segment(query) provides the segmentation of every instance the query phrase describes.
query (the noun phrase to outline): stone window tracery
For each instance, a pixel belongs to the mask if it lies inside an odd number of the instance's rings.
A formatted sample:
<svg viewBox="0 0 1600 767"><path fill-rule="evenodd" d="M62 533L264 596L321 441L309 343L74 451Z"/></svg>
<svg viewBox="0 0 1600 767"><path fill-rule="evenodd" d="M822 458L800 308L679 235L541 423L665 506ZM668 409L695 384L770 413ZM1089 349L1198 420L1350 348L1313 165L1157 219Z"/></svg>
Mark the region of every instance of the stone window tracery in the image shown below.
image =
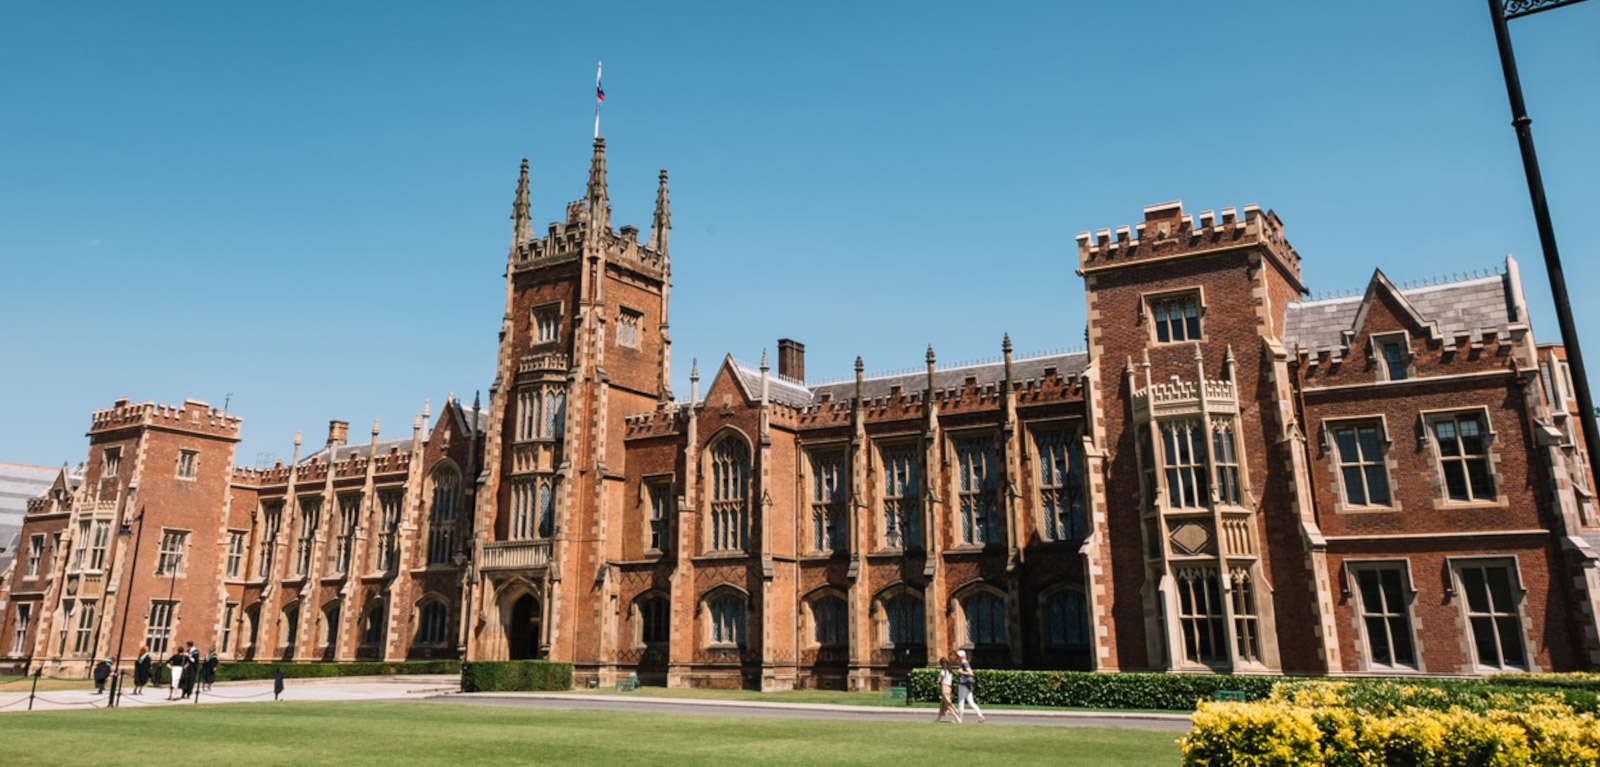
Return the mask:
<svg viewBox="0 0 1600 767"><path fill-rule="evenodd" d="M319 524L321 499L312 497L299 498L300 520L299 535L296 546L296 575L305 576L309 573L316 532Z"/></svg>
<svg viewBox="0 0 1600 767"><path fill-rule="evenodd" d="M812 454L811 462L812 548L819 552L833 552L845 550L847 540L845 522L845 493L843 487L844 454L838 450Z"/></svg>
<svg viewBox="0 0 1600 767"><path fill-rule="evenodd" d="M883 502L885 544L889 549L919 548L922 544L920 522L918 471L918 448L914 443L883 447L880 453L885 484Z"/></svg>
<svg viewBox="0 0 1600 767"><path fill-rule="evenodd" d="M925 605L922 596L907 590L902 590L882 601L889 643L897 646L908 645L925 645Z"/></svg>
<svg viewBox="0 0 1600 767"><path fill-rule="evenodd" d="M977 590L960 601L965 627L965 646L969 647L1005 645L1007 636L1005 600L999 594L986 590Z"/></svg>
<svg viewBox="0 0 1600 767"><path fill-rule="evenodd" d="M710 463L711 495L711 535L710 548L714 551L742 551L745 547L748 513L749 451L743 441L729 434L719 440L711 449Z"/></svg>
<svg viewBox="0 0 1600 767"><path fill-rule="evenodd" d="M976 545L999 543L1000 537L997 502L994 440L988 436L955 440L957 463L961 532L963 544Z"/></svg>
<svg viewBox="0 0 1600 767"><path fill-rule="evenodd" d="M1081 447L1067 430L1059 429L1037 432L1035 439L1038 457L1040 506L1042 514L1042 538L1048 541L1081 541L1088 536L1082 484L1082 464Z"/></svg>
<svg viewBox="0 0 1600 767"><path fill-rule="evenodd" d="M1199 419L1183 419L1161 422L1160 427L1167 484L1168 506L1172 508L1199 508L1209 504L1206 463L1206 437Z"/></svg>
<svg viewBox="0 0 1600 767"><path fill-rule="evenodd" d="M1044 600L1044 622L1046 629L1046 647L1059 650L1081 650L1090 646L1090 628L1087 602L1083 593L1075 588L1062 588L1046 596Z"/></svg>
<svg viewBox="0 0 1600 767"><path fill-rule="evenodd" d="M643 315L636 311L625 308L619 310L617 329L617 343L621 346L636 349L640 348L640 331Z"/></svg>
<svg viewBox="0 0 1600 767"><path fill-rule="evenodd" d="M460 474L453 466L445 465L435 469L432 479L432 494L428 522L427 565L450 563L455 547L455 526L460 498Z"/></svg>
<svg viewBox="0 0 1600 767"><path fill-rule="evenodd" d="M1224 505L1241 506L1242 498L1239 463L1236 452L1236 439L1232 420L1223 418L1212 420L1212 457L1215 468L1215 477L1218 502Z"/></svg>
<svg viewBox="0 0 1600 767"><path fill-rule="evenodd" d="M710 640L712 644L745 646L746 603L743 596L735 593L726 592L711 599L708 606L710 617Z"/></svg>
<svg viewBox="0 0 1600 767"><path fill-rule="evenodd" d="M1228 660L1228 649L1225 639L1224 610L1216 568L1197 567L1180 569L1176 574L1179 608L1179 618L1186 661L1190 663L1207 664L1222 662Z"/></svg>
<svg viewBox="0 0 1600 767"><path fill-rule="evenodd" d="M825 595L813 601L810 606L813 625L813 642L821 646L842 646L847 644L848 632L848 610L845 601L837 595Z"/></svg>

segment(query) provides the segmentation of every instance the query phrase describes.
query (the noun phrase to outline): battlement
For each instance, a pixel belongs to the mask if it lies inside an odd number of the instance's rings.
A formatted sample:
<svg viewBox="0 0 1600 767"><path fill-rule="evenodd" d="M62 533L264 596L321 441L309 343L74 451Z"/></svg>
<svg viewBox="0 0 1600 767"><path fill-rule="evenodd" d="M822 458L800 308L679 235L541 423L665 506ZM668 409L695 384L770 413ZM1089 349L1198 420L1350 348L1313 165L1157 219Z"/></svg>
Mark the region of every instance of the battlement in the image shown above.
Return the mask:
<svg viewBox="0 0 1600 767"><path fill-rule="evenodd" d="M94 411L91 417L90 435L121 429L141 427L146 428L155 427L180 430L238 441L241 419L214 408L204 401L188 399L181 405L170 405L149 401L131 404L128 398L119 398L111 408Z"/></svg>
<svg viewBox="0 0 1600 767"><path fill-rule="evenodd" d="M547 237L519 243L515 246L512 262L514 270L521 271L561 263L578 258L582 253L591 226L584 216L574 216L573 207L582 208L583 200L569 204L568 221L550 223ZM638 227L624 226L620 232L606 230L599 234L600 243L608 259L652 275L660 276L664 274L666 258L640 241Z"/></svg>
<svg viewBox="0 0 1600 767"><path fill-rule="evenodd" d="M689 403L662 403L656 410L625 415L624 420L626 432L625 439L631 439L670 435L679 433L684 425L688 411L691 406Z"/></svg>
<svg viewBox="0 0 1600 767"><path fill-rule="evenodd" d="M1273 211L1262 212L1256 204L1245 205L1242 219L1234 208L1224 208L1219 217L1213 210L1200 213L1197 225L1194 217L1183 212L1181 200L1144 208L1145 220L1132 227L1122 225L1115 230L1102 229L1092 234L1086 230L1077 236L1080 264L1079 273L1084 274L1147 261L1156 261L1250 247L1263 248L1297 283L1300 278L1300 258L1284 237L1281 222Z"/></svg>
<svg viewBox="0 0 1600 767"><path fill-rule="evenodd" d="M570 366L569 358L566 354L552 353L548 354L531 354L523 356L519 361L517 369L518 374L531 374L545 372L567 372Z"/></svg>

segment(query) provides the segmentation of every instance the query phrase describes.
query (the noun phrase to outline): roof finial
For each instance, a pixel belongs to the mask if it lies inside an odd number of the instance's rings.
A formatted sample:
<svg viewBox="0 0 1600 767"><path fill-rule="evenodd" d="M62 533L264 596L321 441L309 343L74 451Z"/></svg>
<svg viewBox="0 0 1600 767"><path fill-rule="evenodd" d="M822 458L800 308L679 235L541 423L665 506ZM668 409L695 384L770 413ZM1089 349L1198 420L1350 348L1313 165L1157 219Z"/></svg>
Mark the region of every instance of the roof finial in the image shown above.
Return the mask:
<svg viewBox="0 0 1600 767"><path fill-rule="evenodd" d="M764 373L770 369L769 366L768 353L766 348L763 348L759 371Z"/></svg>
<svg viewBox="0 0 1600 767"><path fill-rule="evenodd" d="M658 190L649 246L664 258L668 256L668 233L671 227L669 207L668 184L668 174L666 169L661 169L659 175Z"/></svg>
<svg viewBox="0 0 1600 767"><path fill-rule="evenodd" d="M522 158L521 166L511 218L514 223L513 242L513 249L517 246L532 240L528 171L529 167L528 158Z"/></svg>

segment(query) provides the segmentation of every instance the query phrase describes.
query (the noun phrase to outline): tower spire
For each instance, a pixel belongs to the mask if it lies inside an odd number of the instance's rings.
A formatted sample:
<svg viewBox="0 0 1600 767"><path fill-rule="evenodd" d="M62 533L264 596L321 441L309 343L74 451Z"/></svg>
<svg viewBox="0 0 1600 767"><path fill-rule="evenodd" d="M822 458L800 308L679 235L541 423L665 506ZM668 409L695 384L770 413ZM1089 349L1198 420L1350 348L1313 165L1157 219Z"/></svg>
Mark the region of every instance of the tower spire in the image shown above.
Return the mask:
<svg viewBox="0 0 1600 767"><path fill-rule="evenodd" d="M528 176L529 164L527 158L522 158L521 166L511 218L514 224L513 248L532 240Z"/></svg>
<svg viewBox="0 0 1600 767"><path fill-rule="evenodd" d="M600 232L609 231L609 206L605 159L605 138L596 136L593 143L593 152L586 196L589 208L591 224Z"/></svg>
<svg viewBox="0 0 1600 767"><path fill-rule="evenodd" d="M669 207L668 184L668 172L663 168L659 174L658 190L649 244L650 248L666 259L668 252L668 233L671 227Z"/></svg>

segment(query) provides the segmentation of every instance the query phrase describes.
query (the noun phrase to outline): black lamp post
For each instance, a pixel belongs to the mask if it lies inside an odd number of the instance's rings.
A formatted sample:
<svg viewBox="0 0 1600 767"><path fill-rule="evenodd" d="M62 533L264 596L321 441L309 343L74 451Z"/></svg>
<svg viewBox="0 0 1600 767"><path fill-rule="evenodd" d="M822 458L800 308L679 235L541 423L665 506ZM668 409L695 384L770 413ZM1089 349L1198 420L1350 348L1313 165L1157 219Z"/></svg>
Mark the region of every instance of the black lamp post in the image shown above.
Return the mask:
<svg viewBox="0 0 1600 767"><path fill-rule="evenodd" d="M121 677L120 664L122 659L130 608L133 582L137 575L137 559L142 538L144 511L142 506L137 521L137 533L125 522L120 526L118 536L126 540L129 535L134 535L133 551L128 570L127 579L123 594L124 608L116 654L116 667L113 674L112 702L114 706L121 687Z"/></svg>
<svg viewBox="0 0 1600 767"><path fill-rule="evenodd" d="M1507 25L1508 20L1576 3L1583 0L1488 0L1513 119L1512 124L1516 132L1559 325L1580 410L1578 416L1589 457L1589 482L1591 490L1600 479L1600 431L1596 429L1595 411L1569 302L1563 268L1561 264L1531 133L1531 120L1527 115Z"/></svg>

